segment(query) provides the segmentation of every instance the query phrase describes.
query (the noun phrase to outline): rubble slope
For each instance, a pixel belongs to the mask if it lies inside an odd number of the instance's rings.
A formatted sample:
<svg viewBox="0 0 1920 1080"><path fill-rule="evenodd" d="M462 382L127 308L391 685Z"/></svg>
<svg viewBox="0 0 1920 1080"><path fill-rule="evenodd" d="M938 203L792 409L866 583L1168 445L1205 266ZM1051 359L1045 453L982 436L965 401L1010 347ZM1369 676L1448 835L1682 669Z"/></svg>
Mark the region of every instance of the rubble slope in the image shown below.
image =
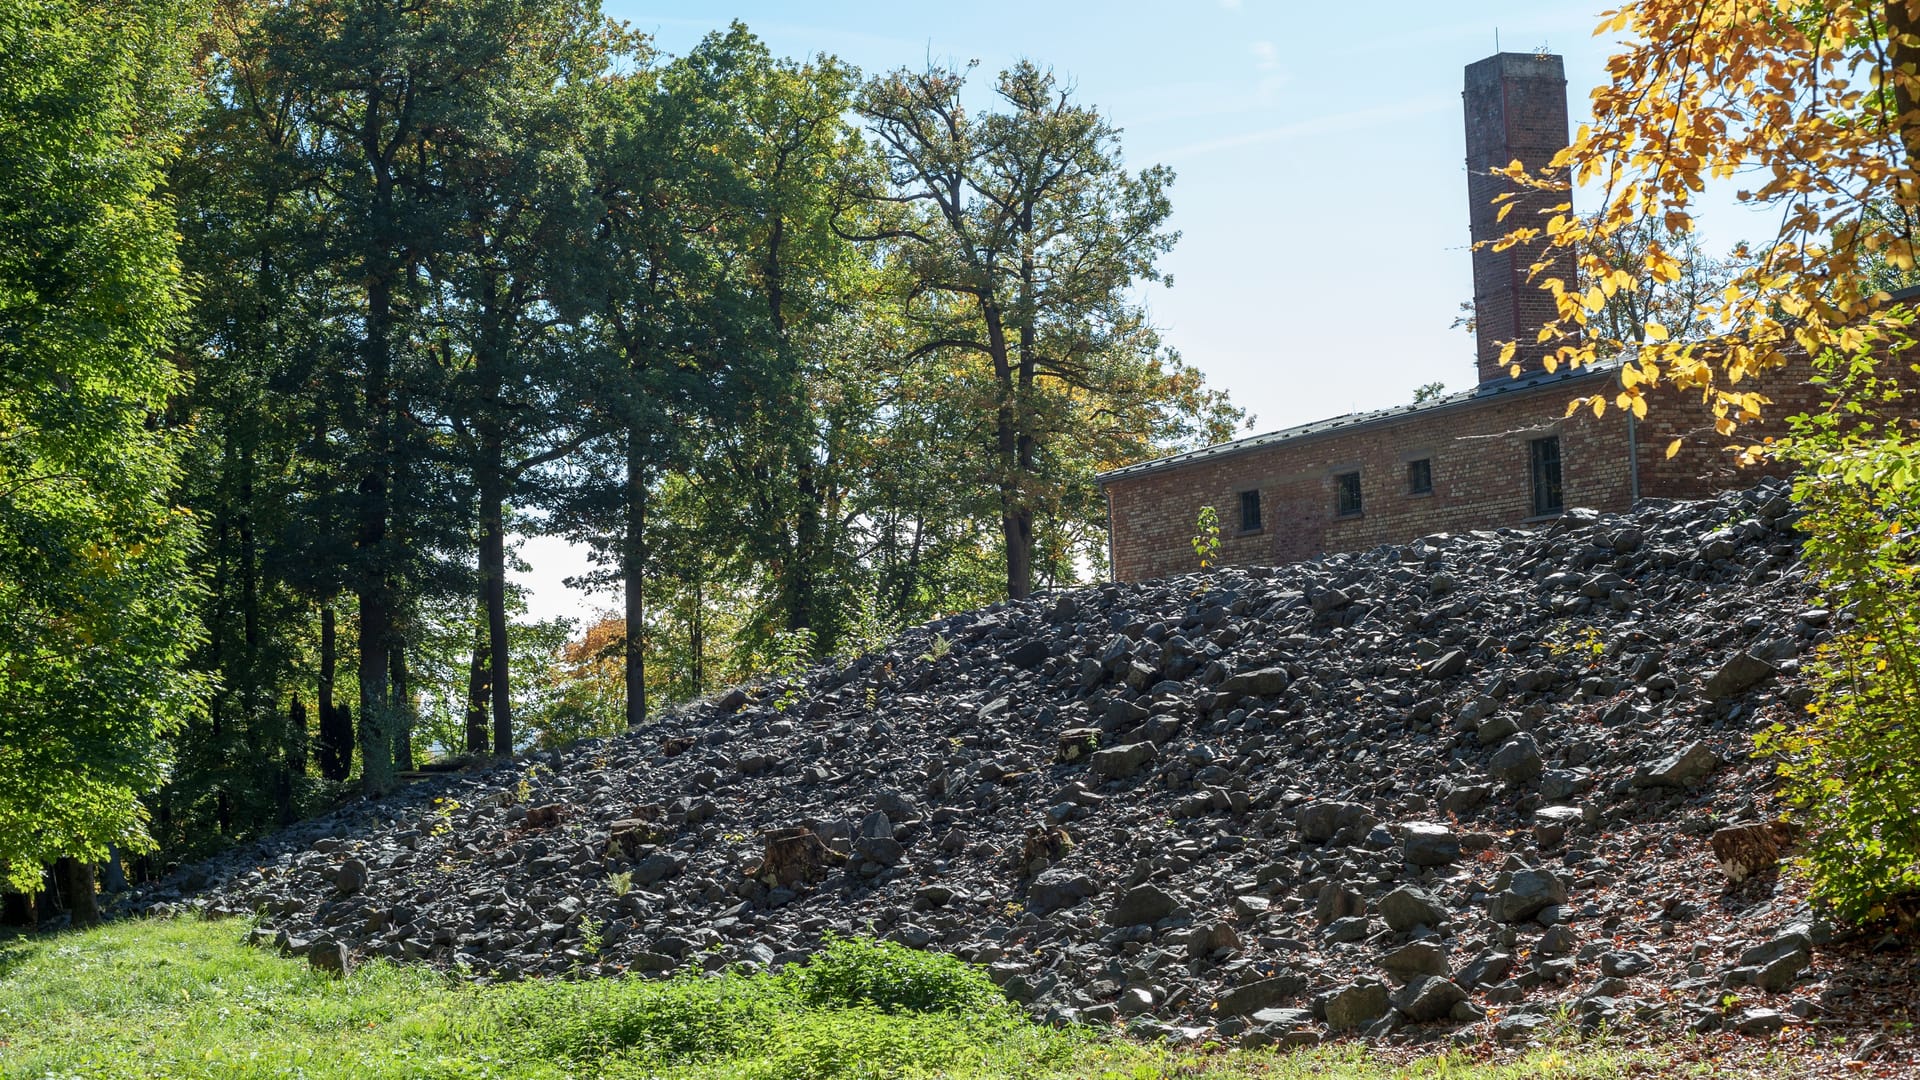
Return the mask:
<svg viewBox="0 0 1920 1080"><path fill-rule="evenodd" d="M1750 733L1808 700L1796 672L1834 620L1806 604L1786 489L1770 484L1709 501L1645 506L1629 516L1573 511L1546 528L1445 535L1277 568L1227 568L1153 583L1105 585L954 616L906 633L881 654L684 709L641 731L412 786L382 803L357 805L182 873L140 901L266 913L259 940L327 962L382 953L490 978L769 967L804 957L829 934L871 933L981 962L1010 995L1057 1020L1131 1018L1145 1032L1201 1028L1248 1042L1307 1042L1341 1032L1454 1031L1522 1040L1563 1006L1584 1024L1773 1028L1830 1007L1847 993L1813 960L1826 928L1770 879L1780 833L1765 826L1722 835L1726 868L1709 842L1716 832L1771 816L1768 768L1750 757Z"/></svg>

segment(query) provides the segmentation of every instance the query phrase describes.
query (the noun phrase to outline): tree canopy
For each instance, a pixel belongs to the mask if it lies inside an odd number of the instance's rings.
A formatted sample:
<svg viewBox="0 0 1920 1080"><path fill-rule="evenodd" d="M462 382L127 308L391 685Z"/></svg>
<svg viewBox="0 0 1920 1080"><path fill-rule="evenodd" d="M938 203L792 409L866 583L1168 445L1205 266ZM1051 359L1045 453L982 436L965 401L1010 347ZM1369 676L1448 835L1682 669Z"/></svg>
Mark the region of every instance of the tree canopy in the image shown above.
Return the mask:
<svg viewBox="0 0 1920 1080"><path fill-rule="evenodd" d="M1613 404L1644 414L1647 390L1664 383L1701 394L1725 436L1767 407L1750 377L1831 347L1850 352L1898 337L1912 318L1908 306L1894 303L1890 287L1912 282L1920 217L1920 2L1889 0L1748 3L1741 0L1639 0L1604 13L1596 34L1627 34L1608 66L1608 81L1592 93L1592 113L1546 175L1509 174L1524 183L1594 191L1600 206L1583 216L1564 203L1538 221L1513 220L1501 247L1540 239L1578 253L1580 282L1544 277L1549 258L1534 263L1535 282L1555 295L1560 318L1541 330L1541 340L1555 344L1547 366L1582 365L1630 351ZM1611 300L1623 290L1653 293L1639 307L1656 311L1689 286L1687 247L1709 190L1777 214L1775 232L1755 240L1718 290L1689 297L1690 333L1660 318L1618 320L1609 316ZM1639 247L1640 268L1608 264L1625 236L1652 231Z"/></svg>
<svg viewBox="0 0 1920 1080"><path fill-rule="evenodd" d="M158 422L183 383L165 348L188 300L175 250L171 206L158 192L166 162L179 143L191 8L155 2L126 8L67 0L23 0L0 7L0 880L17 888L37 889L41 863L61 857L104 859L110 844L137 850L150 845L141 798L167 777L171 736L199 705L206 681L184 664L198 637L195 523L168 498L178 475L179 434Z"/></svg>

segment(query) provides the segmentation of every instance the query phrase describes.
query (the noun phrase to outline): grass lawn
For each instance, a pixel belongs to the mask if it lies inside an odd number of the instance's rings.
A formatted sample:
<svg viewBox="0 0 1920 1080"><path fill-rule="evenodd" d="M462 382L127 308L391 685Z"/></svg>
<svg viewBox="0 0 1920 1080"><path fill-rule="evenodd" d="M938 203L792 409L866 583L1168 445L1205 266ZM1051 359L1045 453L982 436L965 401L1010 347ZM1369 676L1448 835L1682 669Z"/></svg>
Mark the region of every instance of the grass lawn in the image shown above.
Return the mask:
<svg viewBox="0 0 1920 1080"><path fill-rule="evenodd" d="M1508 1080L1724 1073L1658 1065L1645 1054L1592 1046L1542 1050L1499 1064L1476 1063L1463 1056L1382 1058L1350 1044L1294 1053L1170 1050L1085 1031L1063 1032L1030 1024L1005 1005L980 973L948 958L862 942L842 942L821 961L780 975L654 981L610 979L472 987L425 968L373 962L341 981L242 942L243 922L125 921L87 932L0 940L0 1078L207 1077L389 1078L736 1077L788 1080L912 1077L1057 1077L1075 1080L1151 1080L1158 1077Z"/></svg>

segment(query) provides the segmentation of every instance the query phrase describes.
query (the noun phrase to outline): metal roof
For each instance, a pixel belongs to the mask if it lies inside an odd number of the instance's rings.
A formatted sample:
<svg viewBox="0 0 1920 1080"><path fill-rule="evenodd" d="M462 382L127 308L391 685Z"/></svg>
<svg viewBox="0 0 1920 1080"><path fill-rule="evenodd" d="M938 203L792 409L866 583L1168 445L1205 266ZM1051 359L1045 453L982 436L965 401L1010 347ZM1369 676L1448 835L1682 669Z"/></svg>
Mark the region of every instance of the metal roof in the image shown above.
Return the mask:
<svg viewBox="0 0 1920 1080"><path fill-rule="evenodd" d="M1112 481L1234 455L1332 433L1352 431L1408 417L1461 407L1516 394L1615 374L1618 362L1605 362L1550 374L1542 372L1522 379L1503 380L1417 404L1372 411L1352 413L1117 468L1096 475L1096 481L1103 485Z"/></svg>

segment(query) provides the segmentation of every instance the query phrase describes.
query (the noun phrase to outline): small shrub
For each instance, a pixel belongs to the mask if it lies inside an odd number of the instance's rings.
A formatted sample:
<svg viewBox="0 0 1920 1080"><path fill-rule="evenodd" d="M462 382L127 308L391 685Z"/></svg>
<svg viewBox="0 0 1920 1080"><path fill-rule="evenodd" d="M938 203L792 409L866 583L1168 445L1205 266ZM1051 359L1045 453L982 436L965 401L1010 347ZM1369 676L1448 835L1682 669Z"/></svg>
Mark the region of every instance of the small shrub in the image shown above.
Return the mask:
<svg viewBox="0 0 1920 1080"><path fill-rule="evenodd" d="M1794 487L1806 561L1823 604L1841 620L1811 666L1817 693L1804 720L1793 726L1777 723L1755 737L1756 749L1774 755L1784 797L1810 833L1809 849L1801 865L1809 871L1815 895L1844 920L1868 922L1894 913L1920 893L1920 724L1920 535L1920 449L1904 422L1877 420L1880 407L1892 403L1899 391L1876 376L1867 357L1839 362L1828 356L1831 392L1828 408L1797 419L1789 456L1801 469Z"/></svg>
<svg viewBox="0 0 1920 1080"><path fill-rule="evenodd" d="M1217 557L1221 545L1219 519L1214 506L1201 506L1196 519L1196 532L1190 542L1198 560L1201 571L1209 569Z"/></svg>
<svg viewBox="0 0 1920 1080"><path fill-rule="evenodd" d="M824 949L805 966L788 969L788 978L799 1000L811 1006L870 1006L885 1012L954 1012L991 1013L1007 1011L1010 1002L982 971L949 955L912 949L894 942L828 937Z"/></svg>

